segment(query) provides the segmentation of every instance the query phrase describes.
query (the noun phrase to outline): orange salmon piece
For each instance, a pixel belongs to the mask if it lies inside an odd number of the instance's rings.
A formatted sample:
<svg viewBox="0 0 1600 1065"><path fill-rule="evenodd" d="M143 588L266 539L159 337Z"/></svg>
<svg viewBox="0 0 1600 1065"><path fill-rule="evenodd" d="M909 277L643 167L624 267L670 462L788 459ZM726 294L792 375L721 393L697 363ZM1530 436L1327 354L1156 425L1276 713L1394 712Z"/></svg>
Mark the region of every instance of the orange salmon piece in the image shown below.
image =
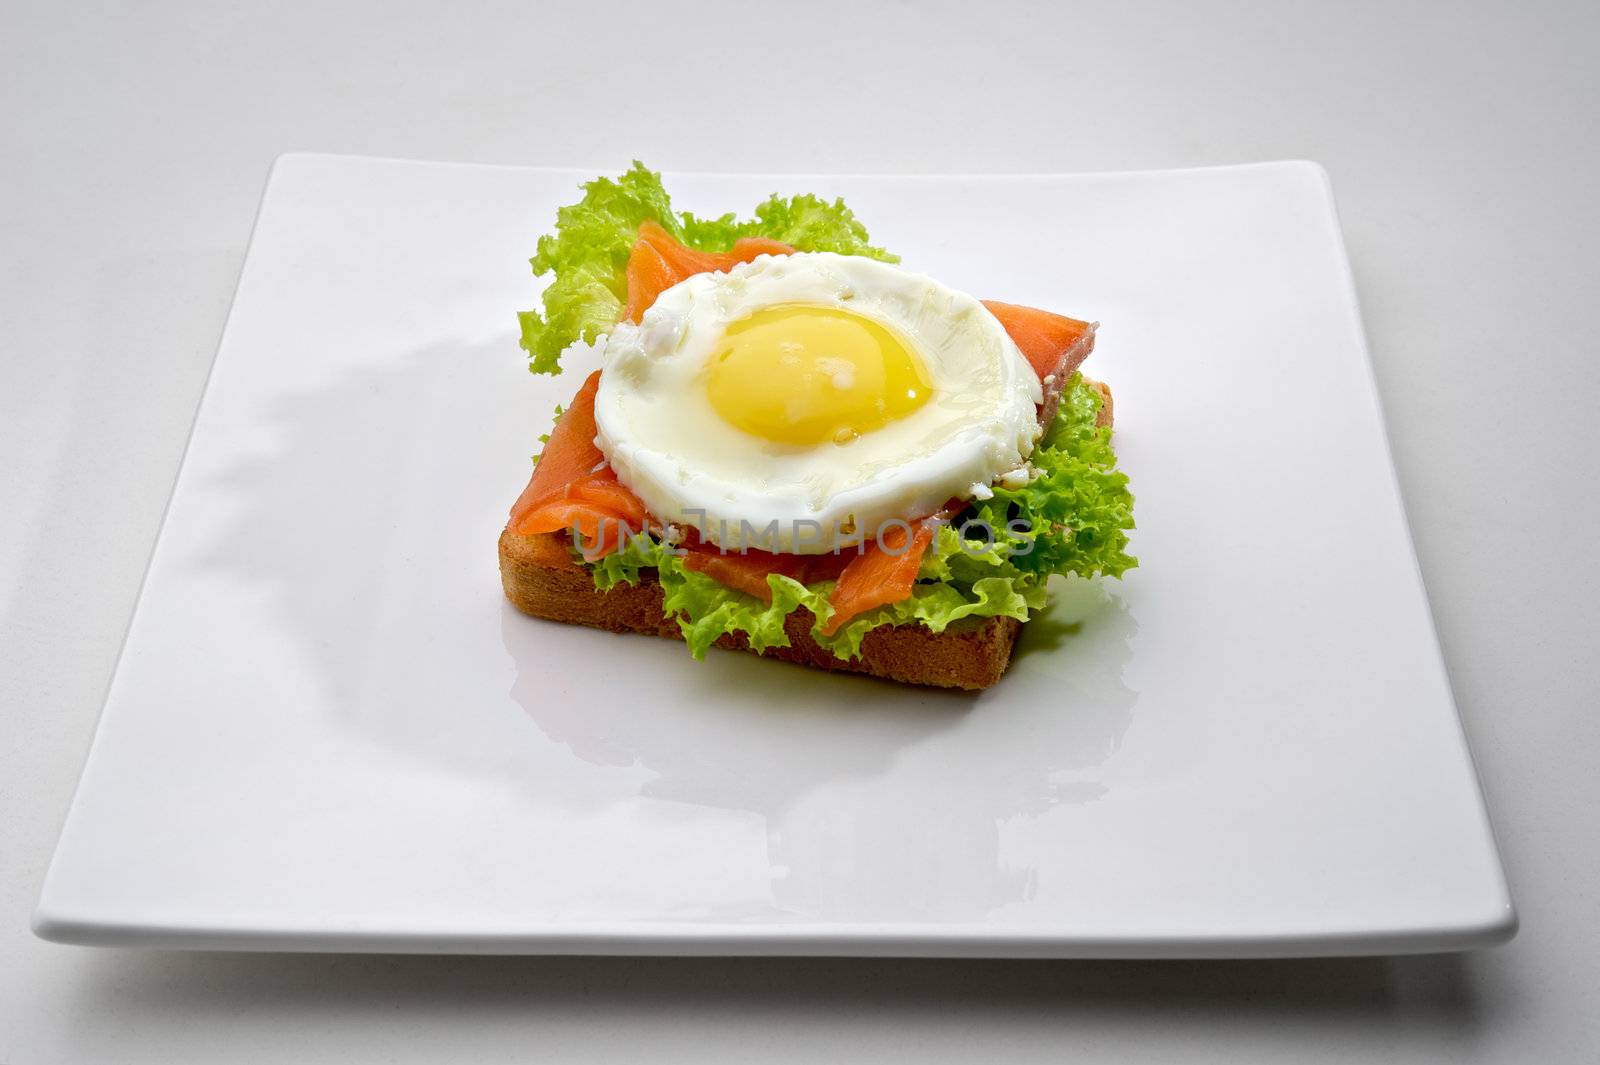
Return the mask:
<svg viewBox="0 0 1600 1065"><path fill-rule="evenodd" d="M808 559L804 556L751 550L743 553L722 553L714 547L706 549L692 549L683 557L684 567L692 571L703 573L722 584L771 603L772 595L767 576L776 573L805 582Z"/></svg>
<svg viewBox="0 0 1600 1065"><path fill-rule="evenodd" d="M602 469L574 482L567 491L567 497L572 500L590 503L619 515L633 529L643 528L648 516L644 504L632 491L618 481L616 473L607 465Z"/></svg>
<svg viewBox="0 0 1600 1065"><path fill-rule="evenodd" d="M601 373L591 374L555 425L527 485L511 511L508 527L514 533L530 535L576 529L583 537L585 557L592 562L620 546L623 530L641 528L648 515L642 501L618 481L594 442L597 429L594 416L594 402Z"/></svg>
<svg viewBox="0 0 1600 1065"><path fill-rule="evenodd" d="M831 636L852 619L872 608L901 601L910 596L924 556L933 539L934 525L924 520L915 525L909 536L904 526L893 526L846 564L828 600L835 610L821 630L824 635Z"/></svg>
<svg viewBox="0 0 1600 1065"><path fill-rule="evenodd" d="M557 499L545 503L533 511L512 531L526 535L576 530L580 536L583 556L587 561L595 561L614 551L620 545L625 523L623 517L595 504L581 500Z"/></svg>
<svg viewBox="0 0 1600 1065"><path fill-rule="evenodd" d="M641 223L626 269L628 299L624 313L625 320L636 324L663 291L696 274L708 272L724 272L736 265L750 261L763 254L791 254L795 250L787 244L765 238L739 238L728 252L719 253L699 251L683 245L655 221Z"/></svg>
<svg viewBox="0 0 1600 1065"><path fill-rule="evenodd" d="M1064 381L1087 357L1093 346L1094 324L1039 309L989 300L982 303L999 321L1042 380L1053 375L1058 380Z"/></svg>

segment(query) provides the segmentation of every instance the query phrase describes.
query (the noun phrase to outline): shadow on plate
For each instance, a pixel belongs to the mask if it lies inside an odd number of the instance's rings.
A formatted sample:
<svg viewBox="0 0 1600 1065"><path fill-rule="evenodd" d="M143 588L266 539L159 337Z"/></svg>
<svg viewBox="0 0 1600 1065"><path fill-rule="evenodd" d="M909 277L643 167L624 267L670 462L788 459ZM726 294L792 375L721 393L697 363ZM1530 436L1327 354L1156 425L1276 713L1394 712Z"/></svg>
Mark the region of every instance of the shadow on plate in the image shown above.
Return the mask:
<svg viewBox="0 0 1600 1065"><path fill-rule="evenodd" d="M1137 626L1122 600L1097 582L1058 581L1053 609L1026 627L1012 671L998 687L977 695L922 689L718 652L698 664L670 640L606 635L523 617L505 603L493 580L494 538L546 409L528 397L511 339L488 344L431 346L277 399L264 409L257 450L207 486L230 501L229 517L199 563L299 654L296 669L320 690L319 707L342 727L409 759L474 780L492 775L550 804L642 799L759 815L766 824L773 894L761 911L843 918L972 918L1031 895L1036 873L1025 847L1002 845L1007 825L1105 795L1098 770L1118 748L1138 698L1121 679ZM601 792L568 796L549 759L563 756L618 772L588 776ZM486 503L484 465L505 470L504 499ZM1004 773L969 771L974 756L1005 766ZM909 836L906 802L917 806Z"/></svg>

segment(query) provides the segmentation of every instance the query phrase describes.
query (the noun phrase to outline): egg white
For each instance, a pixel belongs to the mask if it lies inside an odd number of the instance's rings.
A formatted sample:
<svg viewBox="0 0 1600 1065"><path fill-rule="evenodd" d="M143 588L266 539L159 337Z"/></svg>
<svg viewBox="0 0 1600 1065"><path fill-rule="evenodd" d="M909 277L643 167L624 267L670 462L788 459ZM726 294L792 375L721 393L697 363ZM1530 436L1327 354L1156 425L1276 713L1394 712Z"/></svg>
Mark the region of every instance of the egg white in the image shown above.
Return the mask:
<svg viewBox="0 0 1600 1065"><path fill-rule="evenodd" d="M890 522L920 518L1023 465L1035 445L1041 383L1000 323L975 299L924 276L873 260L827 253L764 256L723 274L698 274L663 292L638 325L623 324L598 343L604 368L596 398L597 444L618 476L663 521L695 526L704 538L730 549L748 547L815 555L878 533ZM847 442L800 446L771 442L735 428L715 413L704 385L708 361L728 326L767 306L792 303L835 307L878 320L904 336L928 372L933 395L912 413Z"/></svg>

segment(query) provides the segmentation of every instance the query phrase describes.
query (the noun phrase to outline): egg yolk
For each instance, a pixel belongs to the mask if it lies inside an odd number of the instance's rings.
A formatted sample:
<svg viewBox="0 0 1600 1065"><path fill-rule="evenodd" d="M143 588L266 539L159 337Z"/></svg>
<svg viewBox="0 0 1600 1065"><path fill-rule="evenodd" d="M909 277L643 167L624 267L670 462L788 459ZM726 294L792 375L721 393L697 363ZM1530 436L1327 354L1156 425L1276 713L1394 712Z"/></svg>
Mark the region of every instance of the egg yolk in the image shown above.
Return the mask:
<svg viewBox="0 0 1600 1065"><path fill-rule="evenodd" d="M769 441L794 445L847 442L912 412L929 400L931 387L926 370L912 348L890 328L864 316L833 307L795 304L767 307L730 325L709 360L706 386L710 402L721 417L739 429Z"/></svg>

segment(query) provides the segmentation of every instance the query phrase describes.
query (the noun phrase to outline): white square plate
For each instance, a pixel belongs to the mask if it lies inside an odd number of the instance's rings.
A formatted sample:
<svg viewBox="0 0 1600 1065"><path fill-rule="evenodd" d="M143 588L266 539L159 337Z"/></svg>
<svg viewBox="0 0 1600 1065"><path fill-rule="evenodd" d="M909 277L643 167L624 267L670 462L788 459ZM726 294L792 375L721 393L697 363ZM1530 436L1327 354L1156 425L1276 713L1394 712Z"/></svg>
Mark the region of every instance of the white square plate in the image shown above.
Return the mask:
<svg viewBox="0 0 1600 1065"><path fill-rule="evenodd" d="M1030 625L1008 678L983 695L940 693L718 653L700 665L672 643L533 621L505 605L497 582L495 539L553 409L583 377L533 378L516 346L514 312L537 302L525 260L587 173L292 155L275 166L228 324L86 768L35 915L39 934L60 941L176 947L401 951L1146 956L1286 955L1456 949L1504 940L1516 923L1437 646L1399 500L1327 179L1306 162L1135 174L1003 178L669 176L676 203L704 214L748 209L771 191L844 194L879 242L956 288L1100 320L1102 340L1087 369L1116 389L1118 449L1138 497L1134 550L1143 563L1122 582L1062 584L1054 611Z"/></svg>

